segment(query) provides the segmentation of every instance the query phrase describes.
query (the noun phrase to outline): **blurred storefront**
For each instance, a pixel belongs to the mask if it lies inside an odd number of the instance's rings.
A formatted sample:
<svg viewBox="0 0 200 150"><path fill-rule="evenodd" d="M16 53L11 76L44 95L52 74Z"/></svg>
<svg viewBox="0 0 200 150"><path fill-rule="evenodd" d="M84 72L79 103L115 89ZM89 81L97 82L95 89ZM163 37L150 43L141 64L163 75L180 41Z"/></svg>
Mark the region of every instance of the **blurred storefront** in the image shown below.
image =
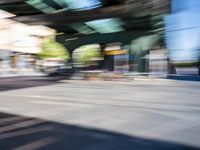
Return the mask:
<svg viewBox="0 0 200 150"><path fill-rule="evenodd" d="M151 50L149 53L149 58L148 56L149 62L149 71L150 73L156 75L154 74L161 75L167 75L168 73L168 53L167 49L153 49L155 50Z"/></svg>
<svg viewBox="0 0 200 150"><path fill-rule="evenodd" d="M51 29L43 26L30 26L10 20L2 17L0 20L0 73L2 74L15 73L21 73L29 71L35 71L36 57L37 54L41 52L41 46L44 37L54 34L54 30Z"/></svg>
<svg viewBox="0 0 200 150"><path fill-rule="evenodd" d="M104 50L104 61L105 61L104 65L104 69L108 70L109 71L113 71L117 73L119 73L128 72L129 68L129 52L127 50L123 50L120 43L111 43L113 44L108 44L106 48Z"/></svg>
<svg viewBox="0 0 200 150"><path fill-rule="evenodd" d="M133 55L134 55L134 71L141 72L146 72L146 73L150 71L149 64L149 58L152 57L153 51L156 50L161 49L156 47L157 46L160 44L161 36L157 34L153 34L155 35L152 35L140 37L132 41L131 46L131 50L130 54Z"/></svg>

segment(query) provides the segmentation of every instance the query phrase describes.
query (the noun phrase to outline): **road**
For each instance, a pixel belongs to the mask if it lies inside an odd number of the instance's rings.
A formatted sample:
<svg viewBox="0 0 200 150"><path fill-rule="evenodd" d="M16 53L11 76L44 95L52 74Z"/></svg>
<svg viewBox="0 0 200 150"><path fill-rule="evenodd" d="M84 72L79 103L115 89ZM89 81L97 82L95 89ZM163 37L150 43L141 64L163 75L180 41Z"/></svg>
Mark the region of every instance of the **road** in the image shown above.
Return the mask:
<svg viewBox="0 0 200 150"><path fill-rule="evenodd" d="M37 149L42 150L110 150L131 150L135 149L142 150L177 150L200 149L200 82L188 82L169 80L143 80L127 82L97 81L74 81L40 77L31 78L20 77L16 78L0 78L0 149L7 150L13 149L18 150L33 150Z"/></svg>

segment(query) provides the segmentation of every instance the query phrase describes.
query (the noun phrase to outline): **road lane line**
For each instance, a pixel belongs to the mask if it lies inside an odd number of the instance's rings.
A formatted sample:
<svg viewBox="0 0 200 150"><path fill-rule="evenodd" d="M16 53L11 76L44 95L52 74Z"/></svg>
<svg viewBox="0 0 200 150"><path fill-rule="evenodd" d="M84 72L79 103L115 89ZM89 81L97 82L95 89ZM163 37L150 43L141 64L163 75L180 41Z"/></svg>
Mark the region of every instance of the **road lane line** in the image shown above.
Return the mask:
<svg viewBox="0 0 200 150"><path fill-rule="evenodd" d="M0 110L5 111L12 110L10 108L2 107L0 107Z"/></svg>
<svg viewBox="0 0 200 150"><path fill-rule="evenodd" d="M30 126L39 124L44 123L44 121L36 119L32 119L34 120L25 121L18 123L10 125L3 127L0 128L0 133L1 133L13 130L21 128Z"/></svg>
<svg viewBox="0 0 200 150"><path fill-rule="evenodd" d="M35 150L46 146L50 144L54 143L58 141L58 139L52 137L48 137L46 138L45 138L31 142L31 143L21 146L17 148L12 149L14 150Z"/></svg>
<svg viewBox="0 0 200 150"><path fill-rule="evenodd" d="M16 116L14 117L9 117L0 119L0 125L4 124L15 121L25 120L26 118L20 116Z"/></svg>
<svg viewBox="0 0 200 150"><path fill-rule="evenodd" d="M22 130L12 132L6 133L4 133L0 134L0 140L11 138L17 137L20 136L30 135L32 134L39 133L47 131L50 131L55 128L48 126L41 126L37 128L30 128Z"/></svg>
<svg viewBox="0 0 200 150"><path fill-rule="evenodd" d="M38 104L43 104L52 105L67 106L84 107L90 107L95 105L91 104L85 104L77 103L67 102L63 102L49 101L35 101L31 103Z"/></svg>

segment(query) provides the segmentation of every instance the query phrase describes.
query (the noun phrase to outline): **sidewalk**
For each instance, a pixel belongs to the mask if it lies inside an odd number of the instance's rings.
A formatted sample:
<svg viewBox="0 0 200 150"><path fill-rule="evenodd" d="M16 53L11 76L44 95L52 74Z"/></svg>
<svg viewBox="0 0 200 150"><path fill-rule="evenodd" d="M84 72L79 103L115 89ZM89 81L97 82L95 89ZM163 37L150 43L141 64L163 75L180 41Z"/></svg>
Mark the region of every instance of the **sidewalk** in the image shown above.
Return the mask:
<svg viewBox="0 0 200 150"><path fill-rule="evenodd" d="M74 74L70 79L71 80L86 80L91 81L89 80L96 81L117 81L121 82L126 81L124 82L135 81L146 81L163 80L167 79L171 80L175 80L190 81L195 81L199 82L200 80L200 76L198 75L183 75L165 74L158 74L140 73L130 73L124 74L106 73L100 73L96 72L90 73L92 72L82 73L84 72L78 74ZM15 77L23 77L36 76L34 77L41 76L45 76L47 75L41 72L25 72L23 73L0 73L0 78Z"/></svg>
<svg viewBox="0 0 200 150"><path fill-rule="evenodd" d="M121 73L105 72L101 72L93 71L95 72L89 71L84 71L86 72L81 72L73 75L71 78L71 80L82 80L105 81L141 81L145 81L162 80L168 79L171 80L175 80L192 81L200 81L200 76L198 75L186 75L168 74L150 73L143 73L131 72L123 74L124 73L119 74Z"/></svg>

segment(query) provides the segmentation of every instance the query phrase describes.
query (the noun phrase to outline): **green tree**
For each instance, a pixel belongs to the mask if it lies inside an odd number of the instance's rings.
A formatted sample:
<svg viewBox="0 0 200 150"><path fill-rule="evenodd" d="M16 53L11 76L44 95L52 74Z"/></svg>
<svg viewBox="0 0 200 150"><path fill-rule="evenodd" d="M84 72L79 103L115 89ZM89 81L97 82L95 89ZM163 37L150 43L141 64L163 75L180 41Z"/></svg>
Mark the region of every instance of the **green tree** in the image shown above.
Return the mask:
<svg viewBox="0 0 200 150"><path fill-rule="evenodd" d="M68 51L63 45L56 41L54 36L50 36L52 37L45 38L43 43L42 46L42 50L40 54L39 55L40 59L44 59L42 60L52 58L57 58L67 60L71 59L70 58L70 56Z"/></svg>
<svg viewBox="0 0 200 150"><path fill-rule="evenodd" d="M85 45L87 46L82 46L75 50L73 55L75 60L79 62L86 63L86 64L94 61L98 58L101 57L100 50L100 48L96 45Z"/></svg>

